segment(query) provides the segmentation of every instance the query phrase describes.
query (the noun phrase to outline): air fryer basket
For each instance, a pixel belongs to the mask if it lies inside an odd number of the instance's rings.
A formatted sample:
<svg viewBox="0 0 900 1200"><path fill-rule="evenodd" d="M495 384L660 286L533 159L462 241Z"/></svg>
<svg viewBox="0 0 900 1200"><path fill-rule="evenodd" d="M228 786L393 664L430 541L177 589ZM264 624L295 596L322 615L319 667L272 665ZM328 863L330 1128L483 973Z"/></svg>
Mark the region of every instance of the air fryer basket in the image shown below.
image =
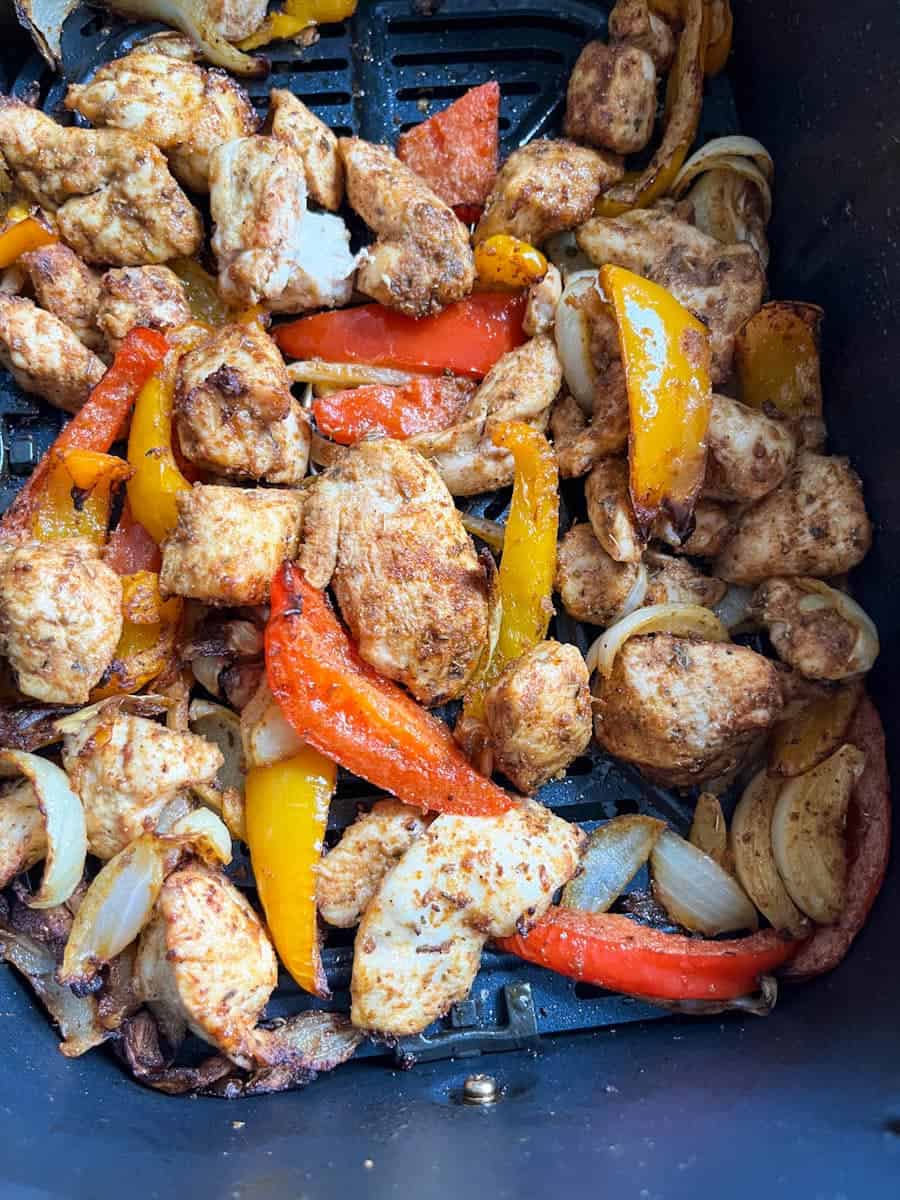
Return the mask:
<svg viewBox="0 0 900 1200"><path fill-rule="evenodd" d="M0 981L7 1032L0 1067L7 1116L6 1195L104 1195L136 1182L142 1196L184 1186L223 1196L447 1195L469 1186L517 1197L588 1181L637 1195L694 1196L715 1185L734 1197L768 1183L779 1194L896 1196L900 1174L900 1062L896 1032L900 982L889 922L900 913L889 888L846 964L829 979L784 995L772 1019L642 1023L659 1012L489 953L472 996L440 1030L405 1047L419 1059L458 1057L396 1073L382 1062L351 1065L300 1094L232 1104L174 1101L137 1089L100 1053L70 1064L55 1053L53 1039L29 995L4 971ZM778 185L773 240L773 295L814 300L827 308L825 400L834 448L854 456L880 533L862 574L863 599L883 631L883 657L873 685L889 730L893 714L889 680L899 652L891 586L900 566L897 524L891 517L898 490L888 341L897 310L897 216L898 152L890 105L900 30L885 19L896 5L868 0L849 12L835 5L794 0L789 13L771 0L736 3L735 87L744 130L761 138L775 155ZM444 103L486 77L500 80L503 97L501 132L506 150L557 125L567 73L582 42L605 26L606 3L452 0L427 6L403 0L363 1L351 26L327 28L311 50L276 49L271 80L250 89L261 102L270 83L293 88L334 127L389 142L430 102ZM585 822L639 806L683 825L684 807L593 753L577 763L573 778L544 790L542 800ZM0 380L3 455L0 502L4 504L56 430L34 403ZM133 39L135 29L79 12L67 23L64 43L69 73L78 78ZM52 110L63 90L18 41L11 43L0 70L9 89L34 93ZM490 1111L462 1108L456 1103L462 1079L472 1070L492 1070L505 1092ZM704 109L705 137L737 128L730 83L715 81ZM345 779L332 815L335 827L347 823L363 791ZM332 986L346 989L350 948L337 946L327 957ZM538 1050L467 1061L462 1055L512 1046ZM284 988L278 1002L296 1008L300 995ZM549 1035L578 1028L604 1031L556 1038Z"/></svg>

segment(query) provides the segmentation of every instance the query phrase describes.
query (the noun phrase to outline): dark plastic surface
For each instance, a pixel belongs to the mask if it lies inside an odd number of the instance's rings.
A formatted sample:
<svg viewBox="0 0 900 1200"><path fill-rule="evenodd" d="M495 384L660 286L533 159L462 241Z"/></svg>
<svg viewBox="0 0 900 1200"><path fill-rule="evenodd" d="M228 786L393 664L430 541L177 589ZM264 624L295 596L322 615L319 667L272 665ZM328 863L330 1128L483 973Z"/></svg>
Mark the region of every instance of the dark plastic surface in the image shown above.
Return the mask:
<svg viewBox="0 0 900 1200"><path fill-rule="evenodd" d="M848 961L828 979L785 994L772 1019L642 1023L596 1034L544 1039L538 1057L520 1051L469 1062L425 1064L404 1075L373 1061L350 1066L298 1094L235 1103L172 1101L138 1089L99 1054L72 1065L53 1053L44 1020L27 994L0 975L0 1008L6 1033L0 1065L4 1115L3 1197L162 1195L176 1191L221 1197L447 1197L476 1192L500 1198L542 1196L566 1189L639 1197L757 1196L874 1198L900 1195L900 980L896 951L900 903L896 864L883 895ZM827 309L826 395L834 445L855 458L880 530L862 577L862 598L883 631L883 657L873 682L890 735L898 713L893 681L900 665L896 587L900 564L896 338L900 260L897 244L900 167L896 129L896 84L900 34L897 4L864 0L851 7L814 0L736 2L736 83L743 128L768 144L779 168L773 246L775 295L819 301ZM492 1110L461 1108L454 1099L471 1069L492 1070L507 1092ZM505 14L526 6L496 5Z"/></svg>

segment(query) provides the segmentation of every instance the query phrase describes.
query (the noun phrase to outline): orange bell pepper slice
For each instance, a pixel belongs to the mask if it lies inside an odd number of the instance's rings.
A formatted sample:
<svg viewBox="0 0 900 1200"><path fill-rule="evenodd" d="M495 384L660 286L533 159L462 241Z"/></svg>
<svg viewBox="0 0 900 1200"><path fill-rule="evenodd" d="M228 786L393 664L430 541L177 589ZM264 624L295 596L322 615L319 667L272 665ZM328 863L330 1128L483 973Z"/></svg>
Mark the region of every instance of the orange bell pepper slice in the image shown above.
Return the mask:
<svg viewBox="0 0 900 1200"><path fill-rule="evenodd" d="M286 0L283 11L270 13L259 28L252 34L237 44L242 51L254 50L267 45L272 41L292 39L308 27L325 23L335 23L345 20L355 12L358 0Z"/></svg>
<svg viewBox="0 0 900 1200"><path fill-rule="evenodd" d="M100 685L92 691L92 701L136 692L174 665L175 652L183 611L183 600L177 596L165 601L160 594L158 573L140 570L122 577L123 601L123 628L110 666Z"/></svg>
<svg viewBox="0 0 900 1200"><path fill-rule="evenodd" d="M475 268L481 286L488 289L517 289L526 288L543 278L548 268L547 259L538 249L526 242L505 234L500 234L487 238L476 246L474 253Z"/></svg>
<svg viewBox="0 0 900 1200"><path fill-rule="evenodd" d="M30 216L18 221L0 235L0 269L4 269L12 265L24 253L58 241L58 236L50 231L35 218Z"/></svg>
<svg viewBox="0 0 900 1200"><path fill-rule="evenodd" d="M141 571L159 572L161 565L161 554L158 546L141 524L134 519L127 499L117 525L109 537L104 554L104 561L120 575L129 575Z"/></svg>
<svg viewBox="0 0 900 1200"><path fill-rule="evenodd" d="M360 658L322 591L312 588L299 568L286 562L276 574L271 588L271 613L265 636L268 683L287 720L306 742L347 769L406 802L426 809L469 815L497 815L513 806L513 798L474 770L455 743L451 730L393 683L384 679Z"/></svg>
<svg viewBox="0 0 900 1200"><path fill-rule="evenodd" d="M601 283L614 308L629 401L630 425L629 453L631 498L638 526L646 538L657 515L667 512L677 533L686 537L692 527L693 509L705 476L706 442L711 403L709 336L706 327L661 287L620 267L605 265L601 270Z"/></svg>
<svg viewBox="0 0 900 1200"><path fill-rule="evenodd" d="M436 113L399 136L397 143L397 156L427 183L444 202L456 209L480 209L493 187L498 168L500 87L495 80L471 89L445 109ZM466 221L466 216L456 212L460 219Z"/></svg>
<svg viewBox="0 0 900 1200"><path fill-rule="evenodd" d="M417 433L441 430L449 426L465 406L474 391L474 384L462 385L461 381L443 378L423 377L397 387L372 384L325 394L314 399L312 409L319 432L341 445L352 445L368 434L379 433L395 438L404 439Z"/></svg>
<svg viewBox="0 0 900 1200"><path fill-rule="evenodd" d="M78 448L52 452L52 461L47 473L41 502L34 512L32 523L32 536L40 540L70 537L86 537L100 546L106 541L110 521L114 487L130 475L130 467L122 459L95 451Z"/></svg>
<svg viewBox="0 0 900 1200"><path fill-rule="evenodd" d="M743 324L735 339L735 363L740 399L750 406L790 419L822 416L822 392L819 349L823 310L816 305L802 302L776 301L766 304Z"/></svg>

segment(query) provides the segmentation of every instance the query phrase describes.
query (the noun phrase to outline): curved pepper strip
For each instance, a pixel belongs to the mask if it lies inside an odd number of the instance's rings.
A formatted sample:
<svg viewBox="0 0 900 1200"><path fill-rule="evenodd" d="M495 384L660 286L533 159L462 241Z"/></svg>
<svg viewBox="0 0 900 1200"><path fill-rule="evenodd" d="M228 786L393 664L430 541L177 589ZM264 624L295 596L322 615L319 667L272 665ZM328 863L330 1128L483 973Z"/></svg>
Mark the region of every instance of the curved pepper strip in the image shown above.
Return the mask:
<svg viewBox="0 0 900 1200"><path fill-rule="evenodd" d="M711 8L717 12L718 20L710 20L709 39L706 49L704 64L704 70L707 77L712 77L720 73L724 68L731 50L733 31L733 17L730 0L712 0Z"/></svg>
<svg viewBox="0 0 900 1200"><path fill-rule="evenodd" d="M100 685L92 691L92 701L120 695L133 694L174 665L176 648L183 610L183 600L177 596L164 601L160 593L158 574L152 571L140 570L122 577L123 602L123 628L111 663Z"/></svg>
<svg viewBox="0 0 900 1200"><path fill-rule="evenodd" d="M33 537L42 540L70 537L86 537L98 545L105 544L110 521L114 487L129 476L130 468L124 460L100 452L78 448L51 452L52 460L47 472L42 500L33 514L31 533Z"/></svg>
<svg viewBox="0 0 900 1200"><path fill-rule="evenodd" d="M189 489L191 485L178 467L172 448L172 419L174 396L174 383L171 371L165 370L146 383L138 398L133 417L128 445L128 460L134 470L127 486L129 504L134 517L157 543L161 543L175 527L177 520L176 496L181 491Z"/></svg>
<svg viewBox="0 0 900 1200"><path fill-rule="evenodd" d="M547 259L538 249L526 242L506 234L500 234L489 237L477 245L474 252L475 267L479 283L483 288L514 290L526 288L543 278L548 269Z"/></svg>
<svg viewBox="0 0 900 1200"><path fill-rule="evenodd" d="M449 729L393 683L382 678L360 658L323 593L310 585L299 568L286 562L276 574L271 588L271 613L265 636L268 683L287 720L306 742L353 773L407 802L430 810L468 815L496 815L514 806L514 799L473 769L456 744Z"/></svg>
<svg viewBox="0 0 900 1200"><path fill-rule="evenodd" d="M307 27L319 24L340 22L352 16L357 6L357 0L285 0L284 9L268 15L261 26L252 34L237 44L242 51L254 50L267 45L272 41L293 39Z"/></svg>
<svg viewBox="0 0 900 1200"><path fill-rule="evenodd" d="M341 445L352 445L368 434L375 432L402 440L420 432L431 432L447 428L462 410L474 392L475 384L446 378L421 377L397 387L373 384L328 393L314 399L312 409L319 432Z"/></svg>
<svg viewBox="0 0 900 1200"><path fill-rule="evenodd" d="M724 941L704 940L653 930L624 916L554 907L526 934L500 940L497 946L520 957L585 983L650 1000L729 1000L756 992L760 977L783 965L796 954L803 943L784 940L771 928L744 938Z"/></svg>
<svg viewBox="0 0 900 1200"><path fill-rule="evenodd" d="M336 782L336 764L308 746L300 753L279 763L250 768L245 781L245 824L254 875L270 932L282 963L300 988L323 999L330 995L321 959L316 897L316 877L322 849L330 801Z"/></svg>
<svg viewBox="0 0 900 1200"><path fill-rule="evenodd" d="M22 254L58 241L58 236L50 231L35 218L28 216L12 225L0 235L0 270L12 266Z"/></svg>

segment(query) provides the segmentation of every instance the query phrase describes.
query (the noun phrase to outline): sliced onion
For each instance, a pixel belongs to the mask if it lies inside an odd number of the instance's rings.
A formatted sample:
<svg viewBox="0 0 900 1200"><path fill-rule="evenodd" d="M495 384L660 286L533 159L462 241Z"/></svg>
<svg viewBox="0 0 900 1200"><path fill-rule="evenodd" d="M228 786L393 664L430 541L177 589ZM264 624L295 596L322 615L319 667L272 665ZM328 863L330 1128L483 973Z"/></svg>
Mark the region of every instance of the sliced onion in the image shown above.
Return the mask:
<svg viewBox="0 0 900 1200"><path fill-rule="evenodd" d="M196 700L191 703L189 711L189 726L193 732L218 746L223 755L223 764L216 777L217 784L221 789L232 788L243 794L246 771L242 744L240 719L234 711L221 705L203 700Z"/></svg>
<svg viewBox="0 0 900 1200"><path fill-rule="evenodd" d="M588 315L584 312L580 302L591 290L595 291L600 271L593 269L573 273L568 279L556 309L555 328L555 339L566 383L572 395L586 414L591 415L593 411L594 393L599 374L590 354L591 325Z"/></svg>
<svg viewBox="0 0 900 1200"><path fill-rule="evenodd" d="M616 622L629 615L643 605L649 582L649 575L646 564L641 562L635 580L628 594L615 617Z"/></svg>
<svg viewBox="0 0 900 1200"><path fill-rule="evenodd" d="M770 739L769 769L772 774L784 777L792 777L804 774L833 753L843 742L848 727L863 694L863 684L859 679L837 688L832 694L805 705L800 712L783 720L775 726Z"/></svg>
<svg viewBox="0 0 900 1200"><path fill-rule="evenodd" d="M54 726L60 737L78 734L84 725L101 713L109 710L124 711L134 715L151 718L168 711L172 702L166 697L153 694L141 694L107 698L68 714L54 722Z"/></svg>
<svg viewBox="0 0 900 1200"><path fill-rule="evenodd" d="M595 272L596 266L578 245L575 232L571 230L552 235L543 245L543 250L548 259L556 266L565 281L576 272L587 271Z"/></svg>
<svg viewBox="0 0 900 1200"><path fill-rule="evenodd" d="M707 855L727 871L729 870L728 839L728 830L720 802L717 796L709 792L703 792L697 799L689 836L690 843Z"/></svg>
<svg viewBox="0 0 900 1200"><path fill-rule="evenodd" d="M389 386L398 386L411 381L418 376L405 371L360 363L338 363L321 360L300 360L288 364L286 368L292 383L333 384L348 388L369 384L379 384Z"/></svg>
<svg viewBox="0 0 900 1200"><path fill-rule="evenodd" d="M694 636L709 641L724 642L729 640L728 631L712 611L699 605L668 603L639 608L610 626L589 648L586 658L589 673L598 670L606 679L611 675L616 655L629 638L646 634L664 632L679 636Z"/></svg>
<svg viewBox="0 0 900 1200"><path fill-rule="evenodd" d="M563 906L595 913L606 912L646 861L665 826L663 821L641 815L628 815L615 818L593 831L588 840L579 873L564 888L561 902Z"/></svg>
<svg viewBox="0 0 900 1200"><path fill-rule="evenodd" d="M774 163L770 154L762 144L753 138L738 135L712 139L687 159L674 180L671 191L676 196L682 195L694 178L701 173L718 168L724 159L730 164L731 160L752 160L768 185L774 179Z"/></svg>
<svg viewBox="0 0 900 1200"><path fill-rule="evenodd" d="M778 872L772 846L772 818L782 784L781 780L770 776L764 768L750 782L741 797L733 815L731 834L731 843L737 878L756 906L776 930L787 932L795 937L803 937L809 933L809 923L791 899Z"/></svg>
<svg viewBox="0 0 900 1200"><path fill-rule="evenodd" d="M505 533L505 526L497 522L462 511L460 515L464 528L471 534L478 537L494 550L500 552L503 548Z"/></svg>
<svg viewBox="0 0 900 1200"><path fill-rule="evenodd" d="M264 678L253 698L245 707L240 718L241 734L245 757L248 768L270 765L300 753L304 748L305 744L283 715Z"/></svg>
<svg viewBox="0 0 900 1200"><path fill-rule="evenodd" d="M879 654L880 648L878 631L873 621L857 602L844 592L832 587L817 579L809 578L799 578L794 581L798 586L809 594L807 598L801 599L798 604L801 611L813 611L817 608L833 608L840 616L857 630L857 639L848 663L847 676L864 673L870 670Z"/></svg>
<svg viewBox="0 0 900 1200"><path fill-rule="evenodd" d="M232 859L232 846L231 835L222 820L208 808L197 808L179 819L172 824L168 836L173 839L184 840L203 857L227 865Z"/></svg>
<svg viewBox="0 0 900 1200"><path fill-rule="evenodd" d="M665 830L658 838L650 857L654 894L672 919L689 930L711 936L725 932L758 928L758 920L756 910L738 883L710 857L671 831Z"/></svg>
<svg viewBox="0 0 900 1200"><path fill-rule="evenodd" d="M730 632L747 625L749 618L749 613L755 589L735 584L729 584L725 593L721 600L713 606L713 611L722 623Z"/></svg>
<svg viewBox="0 0 900 1200"><path fill-rule="evenodd" d="M73 791L64 770L45 759L22 751L8 750L0 753L0 762L15 768L28 779L34 790L46 829L47 849L43 876L39 891L28 900L29 907L45 909L62 904L70 897L82 878L87 850L87 840L84 811L80 800Z"/></svg>

